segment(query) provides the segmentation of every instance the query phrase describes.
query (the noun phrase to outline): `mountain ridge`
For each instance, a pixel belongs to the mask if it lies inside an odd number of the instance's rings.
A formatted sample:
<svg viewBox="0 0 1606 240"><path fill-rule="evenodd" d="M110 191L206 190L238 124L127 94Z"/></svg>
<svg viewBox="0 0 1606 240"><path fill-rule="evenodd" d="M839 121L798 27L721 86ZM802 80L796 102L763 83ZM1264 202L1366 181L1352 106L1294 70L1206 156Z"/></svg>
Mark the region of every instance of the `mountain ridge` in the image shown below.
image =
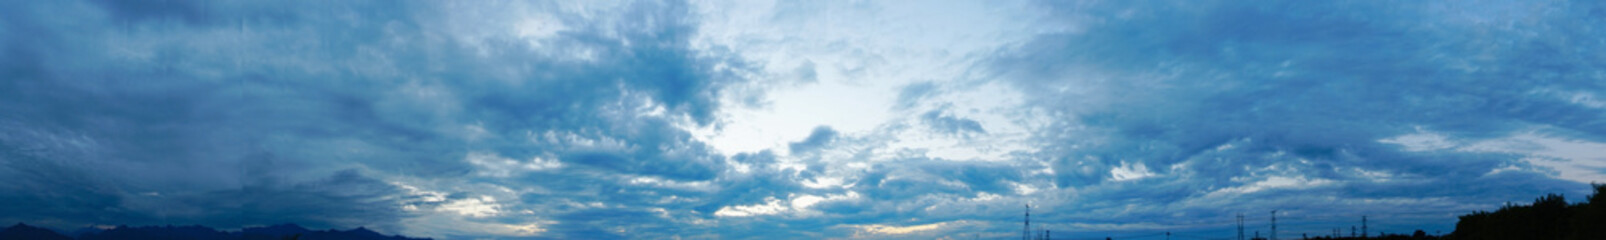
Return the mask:
<svg viewBox="0 0 1606 240"><path fill-rule="evenodd" d="M157 239L190 240L283 240L287 239L308 240L427 240L432 238L415 238L399 235L385 235L363 227L346 230L311 230L295 224L281 224L262 227L250 227L235 231L224 231L200 225L178 226L169 225L163 226L148 226L132 227L123 225L101 231L76 231L78 236L70 236L54 230L28 225L24 223L18 223L0 231L0 240L134 240Z"/></svg>

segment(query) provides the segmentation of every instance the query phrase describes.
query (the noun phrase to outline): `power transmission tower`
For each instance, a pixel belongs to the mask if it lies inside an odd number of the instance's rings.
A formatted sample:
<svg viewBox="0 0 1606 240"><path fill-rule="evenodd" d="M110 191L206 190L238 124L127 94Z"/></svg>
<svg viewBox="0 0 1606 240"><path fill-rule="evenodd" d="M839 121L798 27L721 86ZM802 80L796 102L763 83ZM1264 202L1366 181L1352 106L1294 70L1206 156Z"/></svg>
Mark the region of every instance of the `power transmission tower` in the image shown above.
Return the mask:
<svg viewBox="0 0 1606 240"><path fill-rule="evenodd" d="M1030 205L1026 203L1025 208L1025 219L1023 228L1023 232L1022 239L1025 240L1030 240L1031 231L1030 226Z"/></svg>
<svg viewBox="0 0 1606 240"><path fill-rule="evenodd" d="M1244 221L1244 216L1241 212L1237 215L1238 233L1238 240L1244 240L1244 227L1243 229Z"/></svg>
<svg viewBox="0 0 1606 240"><path fill-rule="evenodd" d="M1277 210L1272 210L1271 213L1272 214L1271 219L1271 225L1270 240L1274 240L1278 239L1277 235L1276 220L1276 214Z"/></svg>
<svg viewBox="0 0 1606 240"><path fill-rule="evenodd" d="M1368 236L1367 221L1367 217L1363 215L1362 223L1363 223L1361 230L1361 237L1363 238L1367 238Z"/></svg>

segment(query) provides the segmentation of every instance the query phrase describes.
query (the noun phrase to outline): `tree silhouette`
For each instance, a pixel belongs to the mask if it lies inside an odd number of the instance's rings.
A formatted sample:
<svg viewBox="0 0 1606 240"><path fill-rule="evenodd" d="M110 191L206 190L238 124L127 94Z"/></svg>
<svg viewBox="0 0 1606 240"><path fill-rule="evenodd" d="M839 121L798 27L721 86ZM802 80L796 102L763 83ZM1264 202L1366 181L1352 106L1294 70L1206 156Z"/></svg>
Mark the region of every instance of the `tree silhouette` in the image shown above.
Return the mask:
<svg viewBox="0 0 1606 240"><path fill-rule="evenodd" d="M1504 239L1567 239L1574 240L1597 239L1606 239L1606 193L1606 184L1591 184L1595 193L1587 197L1585 202L1569 205L1562 195L1551 194L1538 198L1530 205L1507 205L1494 212L1481 211L1461 216L1455 230L1451 235L1453 239L1463 240Z"/></svg>
<svg viewBox="0 0 1606 240"><path fill-rule="evenodd" d="M1586 202L1568 208L1574 213L1571 224L1572 233L1567 239L1581 240L1592 239L1606 239L1606 193L1606 184L1592 184L1595 192L1586 198Z"/></svg>

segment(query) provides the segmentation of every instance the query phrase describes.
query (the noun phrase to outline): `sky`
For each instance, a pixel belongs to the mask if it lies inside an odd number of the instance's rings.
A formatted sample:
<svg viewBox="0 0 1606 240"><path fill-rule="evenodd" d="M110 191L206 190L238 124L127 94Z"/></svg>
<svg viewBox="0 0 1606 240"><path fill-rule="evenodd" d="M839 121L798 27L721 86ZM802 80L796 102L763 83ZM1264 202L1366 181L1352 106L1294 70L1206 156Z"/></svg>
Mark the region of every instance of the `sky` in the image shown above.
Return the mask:
<svg viewBox="0 0 1606 240"><path fill-rule="evenodd" d="M842 1L779 0L609 1L0 1L0 220L65 229L127 225L205 225L228 229L293 222L311 228L368 228L391 234L447 239L1018 239L1028 204L1034 228L1050 230L1056 239L1164 239L1235 239L1241 213L1247 232L1269 235L1273 209L1281 238L1345 233L1367 216L1370 233L1452 232L1457 216L1555 193L1576 201L1589 194L1589 183L1606 182L1606 56L1606 4L1599 1Z"/></svg>

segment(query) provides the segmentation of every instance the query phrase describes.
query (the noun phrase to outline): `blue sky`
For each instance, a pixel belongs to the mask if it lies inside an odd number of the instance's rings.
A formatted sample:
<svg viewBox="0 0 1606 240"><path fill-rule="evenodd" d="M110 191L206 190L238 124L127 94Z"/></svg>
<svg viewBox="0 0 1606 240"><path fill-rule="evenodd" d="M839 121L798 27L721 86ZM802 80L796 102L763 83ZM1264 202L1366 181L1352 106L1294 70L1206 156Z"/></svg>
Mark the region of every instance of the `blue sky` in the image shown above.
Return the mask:
<svg viewBox="0 0 1606 240"><path fill-rule="evenodd" d="M820 239L1006 238L1019 236L1022 205L1034 204L1033 224L1067 238L1152 237L1168 231L1180 238L1235 238L1235 216L1245 214L1248 230L1269 234L1270 211L1278 210L1280 236L1324 235L1369 217L1372 232L1452 231L1456 216L1557 192L1581 200L1590 182L1606 182L1606 65L1605 5L1594 1L1322 2L1226 1L444 1L66 1L0 2L0 183L0 220L67 229L111 225L202 224L229 229L292 222L315 228L367 227L393 233L448 239Z"/></svg>

